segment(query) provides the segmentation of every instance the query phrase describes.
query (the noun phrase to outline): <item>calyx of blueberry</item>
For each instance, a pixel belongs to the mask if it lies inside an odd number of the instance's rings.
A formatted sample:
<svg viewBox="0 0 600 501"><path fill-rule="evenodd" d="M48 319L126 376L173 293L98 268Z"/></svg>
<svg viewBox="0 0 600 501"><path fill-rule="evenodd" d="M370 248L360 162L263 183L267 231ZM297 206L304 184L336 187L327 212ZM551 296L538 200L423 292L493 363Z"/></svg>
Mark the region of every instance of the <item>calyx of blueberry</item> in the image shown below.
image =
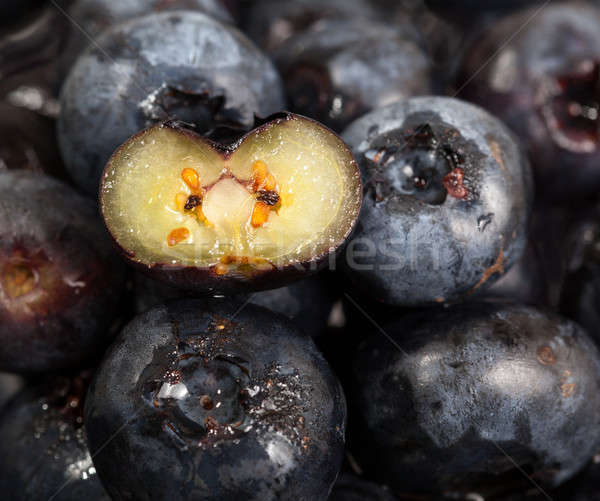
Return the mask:
<svg viewBox="0 0 600 501"><path fill-rule="evenodd" d="M539 110L546 124L547 129L556 145L563 149L576 153L591 153L597 150L600 139L600 61L586 59L571 65L569 71L553 76L548 76L541 80L536 98Z"/></svg>
<svg viewBox="0 0 600 501"><path fill-rule="evenodd" d="M374 171L370 185L376 202L385 201L388 197L398 195L411 196L420 201L433 205L443 204L448 196L461 200L469 199L470 191L465 180L466 159L457 146L446 142L436 134L430 124L423 123L418 125L390 132L374 143L374 147L365 152L365 157Z"/></svg>
<svg viewBox="0 0 600 501"><path fill-rule="evenodd" d="M183 449L194 447L204 448L215 447L222 443L239 439L249 432L265 429L275 430L303 448L301 432L304 427L303 403L307 396L299 375L295 373L282 372L278 364L254 370L248 356L229 349L225 345L229 327L226 322L217 321L212 326L213 332L207 336L202 334L197 340L191 339L179 342L174 356L170 355L170 361L166 364L160 359L146 368L142 376L142 395L157 432L176 446Z"/></svg>

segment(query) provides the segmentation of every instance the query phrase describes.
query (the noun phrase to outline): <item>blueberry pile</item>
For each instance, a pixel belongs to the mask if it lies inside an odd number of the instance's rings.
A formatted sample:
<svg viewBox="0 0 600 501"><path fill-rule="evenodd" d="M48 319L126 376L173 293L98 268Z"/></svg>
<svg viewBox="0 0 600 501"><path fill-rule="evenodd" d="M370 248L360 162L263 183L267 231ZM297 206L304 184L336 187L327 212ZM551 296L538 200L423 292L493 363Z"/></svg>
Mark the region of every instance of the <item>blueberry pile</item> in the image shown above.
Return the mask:
<svg viewBox="0 0 600 501"><path fill-rule="evenodd" d="M0 9L0 498L12 501L403 501L600 501L600 3L594 0L453 0L3 0Z"/></svg>

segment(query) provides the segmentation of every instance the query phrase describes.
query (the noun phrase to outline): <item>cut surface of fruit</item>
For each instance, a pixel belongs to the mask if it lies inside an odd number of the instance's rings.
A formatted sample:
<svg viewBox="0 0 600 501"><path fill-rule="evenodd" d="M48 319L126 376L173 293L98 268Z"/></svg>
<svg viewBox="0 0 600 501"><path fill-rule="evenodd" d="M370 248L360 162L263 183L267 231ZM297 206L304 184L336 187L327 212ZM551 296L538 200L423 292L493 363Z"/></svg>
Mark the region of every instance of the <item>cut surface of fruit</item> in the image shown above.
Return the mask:
<svg viewBox="0 0 600 501"><path fill-rule="evenodd" d="M230 149L224 149L206 139L176 125L164 124L148 129L133 137L114 154L104 172L101 189L101 206L108 229L129 258L146 266L175 266L213 268L216 275L226 275L229 270L244 266L276 268L307 262L333 251L342 244L354 226L361 204L360 176L351 153L337 136L317 122L289 114L265 124L249 133Z"/></svg>

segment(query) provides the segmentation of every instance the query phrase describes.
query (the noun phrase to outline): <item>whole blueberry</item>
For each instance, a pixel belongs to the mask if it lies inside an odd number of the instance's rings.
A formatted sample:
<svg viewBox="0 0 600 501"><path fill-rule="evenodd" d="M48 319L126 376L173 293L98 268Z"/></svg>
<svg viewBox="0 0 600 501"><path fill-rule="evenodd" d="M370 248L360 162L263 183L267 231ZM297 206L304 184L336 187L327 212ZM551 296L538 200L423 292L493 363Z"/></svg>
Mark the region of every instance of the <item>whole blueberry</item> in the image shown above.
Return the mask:
<svg viewBox="0 0 600 501"><path fill-rule="evenodd" d="M26 501L50 500L57 501L109 501L109 497L96 474L88 448L83 425L83 397L85 393L86 377L77 376L73 378L58 377L25 389L7 405L0 419L0 431L2 438L0 445L0 488L3 499Z"/></svg>
<svg viewBox="0 0 600 501"><path fill-rule="evenodd" d="M279 77L272 63L240 32L201 13L189 11L174 11L152 14L112 27L97 39L97 43L81 55L69 74L61 92L61 111L58 124L58 138L65 163L74 180L90 194L96 194L102 170L114 150L139 130L166 119L175 119L194 124L198 132L207 132L220 125L251 126L254 122L254 114L265 116L281 110L284 105Z"/></svg>
<svg viewBox="0 0 600 501"><path fill-rule="evenodd" d="M325 500L337 475L343 454L345 419L345 401L340 385L309 337L300 333L288 319L257 306L185 300L159 306L136 318L123 330L99 369L87 398L85 415L87 434L98 473L113 499L148 500L152 499L189 500Z"/></svg>
<svg viewBox="0 0 600 501"><path fill-rule="evenodd" d="M456 83L461 97L479 104L495 114L511 127L522 141L530 156L540 194L548 201L561 202L578 199L595 193L600 187L600 116L600 33L597 28L600 18L600 9L578 2L546 6L544 9L519 11L496 23L480 37L475 39L466 53Z"/></svg>
<svg viewBox="0 0 600 501"><path fill-rule="evenodd" d="M437 97L421 97L378 109L353 122L343 133L343 137L352 149L361 168L365 190L361 216L353 239L345 250L344 269L356 288L380 302L405 306L458 300L485 289L517 261L526 245L528 221L532 202L532 186L528 164L508 130L496 119L479 108L456 99Z"/></svg>
<svg viewBox="0 0 600 501"><path fill-rule="evenodd" d="M362 425L355 446L363 453L362 464L378 478L398 490L454 492L464 495L476 487L479 493L500 493L519 488L533 488L529 476L540 486L555 487L574 475L597 451L600 444L600 354L593 341L579 326L555 315L524 306L472 303L466 306L414 313L382 327L387 336L377 333L360 346L354 362L355 392L350 396L351 408Z"/></svg>
<svg viewBox="0 0 600 501"><path fill-rule="evenodd" d="M353 120L370 110L417 95L431 94L431 61L424 47L420 35L409 21L392 25L359 19L329 19L318 23L290 38L277 49L274 58L281 72L291 109L296 112L317 119L335 130L341 130Z"/></svg>

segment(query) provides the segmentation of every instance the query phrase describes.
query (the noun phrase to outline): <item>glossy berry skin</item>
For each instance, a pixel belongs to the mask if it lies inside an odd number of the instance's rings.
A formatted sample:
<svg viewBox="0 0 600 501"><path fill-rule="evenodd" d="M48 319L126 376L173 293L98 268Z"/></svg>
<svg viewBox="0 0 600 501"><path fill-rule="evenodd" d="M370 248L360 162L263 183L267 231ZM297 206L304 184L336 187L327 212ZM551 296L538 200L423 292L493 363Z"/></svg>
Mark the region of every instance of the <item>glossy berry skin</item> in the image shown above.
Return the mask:
<svg viewBox="0 0 600 501"><path fill-rule="evenodd" d="M314 118L339 132L353 120L373 109L414 96L431 93L431 61L425 50L419 34L409 22L399 23L393 26L356 19L348 20L328 19L315 24L309 29L290 38L276 50L274 57L282 76L291 109L300 114Z"/></svg>
<svg viewBox="0 0 600 501"><path fill-rule="evenodd" d="M46 371L80 366L100 356L111 338L111 327L120 314L120 300L125 278L124 267L114 252L93 203L77 194L68 186L38 173L18 170L0 173L0 342L3 348L0 352L0 369L12 371Z"/></svg>
<svg viewBox="0 0 600 501"><path fill-rule="evenodd" d="M379 19L382 15L369 1L361 0L329 0L325 2L318 0L288 0L284 2L277 0L259 0L253 2L242 24L249 37L266 50L271 53L279 48L281 44L291 37L306 31L317 23L328 20L348 20L352 19L366 21Z"/></svg>
<svg viewBox="0 0 600 501"><path fill-rule="evenodd" d="M546 6L533 17L535 9L518 12L498 22L480 38L475 40L465 56L455 85L460 89L459 97L479 104L495 114L511 127L522 141L530 156L540 196L551 202L562 202L592 195L600 188L600 136L598 129L600 108L598 104L600 77L600 34L597 29L600 18L600 10L584 3L565 3ZM493 52L494 57L487 66L481 67ZM513 34L509 42L505 43L508 36Z"/></svg>
<svg viewBox="0 0 600 501"><path fill-rule="evenodd" d="M97 193L101 172L115 149L131 136L142 129L166 119L175 119L194 124L198 133L207 132L220 125L235 125L243 128L253 126L255 113L263 117L281 110L284 106L279 77L271 62L243 35L233 27L222 24L199 12L173 11L151 14L111 28L98 38L97 43L102 50L92 47L82 54L68 76L61 93L61 111L58 124L59 143L66 166L79 186L92 195Z"/></svg>
<svg viewBox="0 0 600 501"><path fill-rule="evenodd" d="M42 499L52 499L56 501L110 501L109 497L96 474L86 442L82 416L83 408L84 380L78 377L72 380L61 377L25 389L7 405L6 410L0 419L0 429L3 439L0 443L0 487L4 499L35 501Z"/></svg>
<svg viewBox="0 0 600 501"><path fill-rule="evenodd" d="M484 290L516 262L524 249L532 200L532 186L528 164L508 130L496 119L478 107L451 98L422 97L375 110L352 123L342 135L360 165L365 188L362 212L352 242L348 245L343 263L345 271L356 288L375 300L397 306L410 306L459 300Z"/></svg>
<svg viewBox="0 0 600 501"><path fill-rule="evenodd" d="M327 283L326 279L322 273L293 283L287 286L253 293L245 296L237 296L231 299L240 302L240 306L245 302L258 305L285 316L291 320L305 333L312 337L316 337L324 332L335 299L335 295ZM190 297L190 294L153 279L141 273L136 273L135 278L135 310L137 314L143 313L152 307L171 299Z"/></svg>
<svg viewBox="0 0 600 501"><path fill-rule="evenodd" d="M66 75L78 56L90 44L89 37L95 39L105 30L117 24L154 12L161 12L182 9L203 13L221 22L229 23L233 20L222 2L218 0L128 0L116 2L109 0L78 0L68 8L68 15L78 24L71 27L67 44L61 57L61 64ZM82 33L82 28L88 36Z"/></svg>
<svg viewBox="0 0 600 501"><path fill-rule="evenodd" d="M232 302L208 303L197 300L184 300L159 306L136 318L123 330L99 369L86 401L85 421L91 450L107 444L93 459L99 475L114 500L182 499L191 500L325 500L338 472L343 452L345 417L345 401L340 385L309 337L300 333L286 318L250 304L241 308ZM119 427L120 432L108 440Z"/></svg>
<svg viewBox="0 0 600 501"><path fill-rule="evenodd" d="M383 327L399 348L378 333L363 343L356 355L354 370L357 391L351 397L352 407L363 426L358 439L363 449L366 467L396 490L469 493L478 485L478 492L500 494L517 485L524 489L532 487L515 463L539 484L548 487L556 486L574 475L600 447L600 395L597 390L600 379L600 355L593 341L578 325L554 315L523 306L472 303L466 306L417 313L405 316Z"/></svg>

